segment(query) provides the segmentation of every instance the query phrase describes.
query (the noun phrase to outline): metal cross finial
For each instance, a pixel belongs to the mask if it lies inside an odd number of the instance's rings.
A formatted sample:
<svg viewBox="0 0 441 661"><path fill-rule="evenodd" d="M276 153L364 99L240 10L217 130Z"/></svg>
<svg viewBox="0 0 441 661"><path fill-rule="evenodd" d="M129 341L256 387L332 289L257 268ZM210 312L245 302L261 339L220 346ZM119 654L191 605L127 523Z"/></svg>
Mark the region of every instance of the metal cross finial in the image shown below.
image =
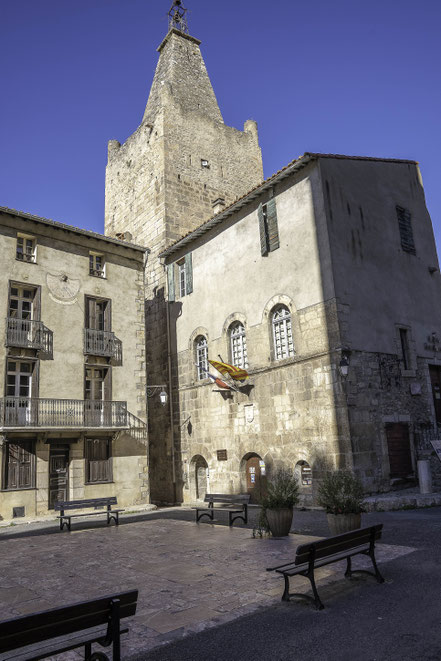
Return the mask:
<svg viewBox="0 0 441 661"><path fill-rule="evenodd" d="M188 34L188 27L186 13L187 15L187 9L183 5L181 0L174 0L173 4L168 14L169 20L169 29L175 28L180 31Z"/></svg>

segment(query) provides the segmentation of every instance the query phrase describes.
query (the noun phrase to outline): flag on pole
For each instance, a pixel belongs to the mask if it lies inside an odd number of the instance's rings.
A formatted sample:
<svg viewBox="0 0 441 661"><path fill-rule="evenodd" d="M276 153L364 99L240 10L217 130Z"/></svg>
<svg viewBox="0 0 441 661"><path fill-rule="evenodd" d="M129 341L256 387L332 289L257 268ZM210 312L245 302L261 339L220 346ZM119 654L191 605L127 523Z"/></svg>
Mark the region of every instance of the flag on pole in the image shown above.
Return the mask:
<svg viewBox="0 0 441 661"><path fill-rule="evenodd" d="M196 364L196 366L201 368L207 377L211 379L214 384L223 389L232 390L237 390L234 386L226 383L206 370L203 366L198 366L198 364Z"/></svg>
<svg viewBox="0 0 441 661"><path fill-rule="evenodd" d="M236 367L220 361L209 360L208 362L223 375L228 376L237 381L244 381L250 377L247 371L241 368Z"/></svg>

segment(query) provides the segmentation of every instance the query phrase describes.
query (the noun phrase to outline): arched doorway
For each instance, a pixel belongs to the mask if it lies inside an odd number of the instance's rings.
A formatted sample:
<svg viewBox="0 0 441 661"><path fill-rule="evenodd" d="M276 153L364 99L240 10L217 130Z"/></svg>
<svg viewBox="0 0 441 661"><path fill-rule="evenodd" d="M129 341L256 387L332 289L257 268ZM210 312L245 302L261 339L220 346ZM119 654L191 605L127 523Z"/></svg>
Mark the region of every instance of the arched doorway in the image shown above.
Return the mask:
<svg viewBox="0 0 441 661"><path fill-rule="evenodd" d="M200 455L196 455L191 462L191 467L190 482L192 489L193 495L196 500L203 500L209 488L209 474L207 462L204 457Z"/></svg>
<svg viewBox="0 0 441 661"><path fill-rule="evenodd" d="M266 467L265 463L259 455L255 454L250 454L245 456L242 463L245 471L246 491L251 496L250 501L252 503L259 503L266 491Z"/></svg>

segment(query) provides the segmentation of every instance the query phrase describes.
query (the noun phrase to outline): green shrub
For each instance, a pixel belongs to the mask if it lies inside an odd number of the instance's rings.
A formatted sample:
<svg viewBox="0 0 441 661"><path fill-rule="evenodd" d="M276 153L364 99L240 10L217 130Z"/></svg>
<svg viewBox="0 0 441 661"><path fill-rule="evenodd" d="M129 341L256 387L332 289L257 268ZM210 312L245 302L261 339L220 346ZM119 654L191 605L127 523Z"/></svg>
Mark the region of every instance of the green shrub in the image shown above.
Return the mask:
<svg viewBox="0 0 441 661"><path fill-rule="evenodd" d="M364 497L362 484L359 478L350 472L343 470L328 473L319 486L318 491L318 503L325 509L327 513L336 514L345 514L352 513L357 514L363 512L363 501Z"/></svg>
<svg viewBox="0 0 441 661"><path fill-rule="evenodd" d="M261 501L263 509L269 509L290 508L297 504L299 499L299 487L296 475L292 470L285 468L279 468L269 478L267 484L267 490Z"/></svg>

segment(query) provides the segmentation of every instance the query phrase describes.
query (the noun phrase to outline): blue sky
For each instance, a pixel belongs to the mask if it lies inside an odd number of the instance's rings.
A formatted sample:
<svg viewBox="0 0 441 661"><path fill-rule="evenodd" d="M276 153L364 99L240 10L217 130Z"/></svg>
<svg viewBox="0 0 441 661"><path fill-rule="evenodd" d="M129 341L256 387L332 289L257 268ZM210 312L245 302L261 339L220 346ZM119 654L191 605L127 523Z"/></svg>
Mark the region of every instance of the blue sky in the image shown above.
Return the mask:
<svg viewBox="0 0 441 661"><path fill-rule="evenodd" d="M241 129L248 117L258 121L266 177L305 151L413 159L419 161L437 241L441 247L440 125L441 111L441 47L440 42L441 2L433 0L350 0L317 0L308 3L297 0L221 0L184 0L189 12L190 34L202 40L202 51L226 123ZM102 232L104 211L104 182L108 139L126 140L141 121L158 56L156 49L167 31L166 15L172 0L2 0L0 10L2 41L0 64L0 204Z"/></svg>

